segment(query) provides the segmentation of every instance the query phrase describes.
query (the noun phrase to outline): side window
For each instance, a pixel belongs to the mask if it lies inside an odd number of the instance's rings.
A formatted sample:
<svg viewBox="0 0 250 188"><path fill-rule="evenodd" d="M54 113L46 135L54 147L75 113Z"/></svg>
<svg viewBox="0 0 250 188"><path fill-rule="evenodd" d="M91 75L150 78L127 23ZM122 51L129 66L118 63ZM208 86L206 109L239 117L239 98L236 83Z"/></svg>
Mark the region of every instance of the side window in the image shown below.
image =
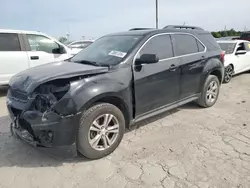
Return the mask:
<svg viewBox="0 0 250 188"><path fill-rule="evenodd" d="M245 43L239 43L238 47L236 51L245 50L247 50L244 44Z"/></svg>
<svg viewBox="0 0 250 188"><path fill-rule="evenodd" d="M161 59L165 59L173 57L173 52L171 40L170 35L159 35L161 36L156 36L150 39L141 50L139 53L141 54L139 55L146 54L155 54L159 57L160 61Z"/></svg>
<svg viewBox="0 0 250 188"><path fill-rule="evenodd" d="M197 44L197 40L193 36L184 34L175 34L173 35L174 39L175 49L176 56L179 56L186 55L199 52Z"/></svg>
<svg viewBox="0 0 250 188"><path fill-rule="evenodd" d="M19 42L18 36L17 34L9 33L0 33L0 51L21 51L20 43Z"/></svg>
<svg viewBox="0 0 250 188"><path fill-rule="evenodd" d="M201 42L197 40L196 40L198 47L199 52L204 52L205 48L203 45L202 43L201 45Z"/></svg>
<svg viewBox="0 0 250 188"><path fill-rule="evenodd" d="M55 42L52 40L44 36L38 35L27 35L29 44L30 45L31 51L43 51L49 53L55 53L56 49L58 52L59 46L56 42Z"/></svg>

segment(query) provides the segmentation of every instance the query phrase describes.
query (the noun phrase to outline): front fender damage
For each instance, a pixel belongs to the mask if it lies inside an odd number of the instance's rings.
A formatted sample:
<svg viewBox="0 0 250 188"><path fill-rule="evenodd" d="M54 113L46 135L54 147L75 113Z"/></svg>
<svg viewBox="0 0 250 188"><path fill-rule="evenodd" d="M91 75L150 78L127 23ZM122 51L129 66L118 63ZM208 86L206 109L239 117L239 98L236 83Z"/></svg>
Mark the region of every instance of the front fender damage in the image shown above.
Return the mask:
<svg viewBox="0 0 250 188"><path fill-rule="evenodd" d="M32 140L37 142L41 145L46 147L59 146L71 144L75 143L75 139L80 113L76 111L76 105L72 99L69 91L70 89L70 80L54 80L54 81L43 84L36 88L34 92L30 95L24 109L19 113L13 109L14 116L18 118L18 125L23 128L23 132L22 136L26 136L26 140Z"/></svg>

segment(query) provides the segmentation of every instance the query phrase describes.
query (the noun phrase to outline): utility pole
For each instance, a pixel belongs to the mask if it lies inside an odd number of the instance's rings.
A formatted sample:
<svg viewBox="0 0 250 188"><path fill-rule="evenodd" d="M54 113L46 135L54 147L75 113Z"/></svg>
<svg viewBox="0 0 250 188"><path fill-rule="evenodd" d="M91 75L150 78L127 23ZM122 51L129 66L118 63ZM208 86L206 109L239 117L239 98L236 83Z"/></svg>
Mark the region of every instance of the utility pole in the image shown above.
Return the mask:
<svg viewBox="0 0 250 188"><path fill-rule="evenodd" d="M158 30L158 0L156 0L155 4L156 2L156 27Z"/></svg>
<svg viewBox="0 0 250 188"><path fill-rule="evenodd" d="M67 36L67 40L70 41L70 34L71 36L70 29L70 23L67 24L67 29L68 31L66 35Z"/></svg>

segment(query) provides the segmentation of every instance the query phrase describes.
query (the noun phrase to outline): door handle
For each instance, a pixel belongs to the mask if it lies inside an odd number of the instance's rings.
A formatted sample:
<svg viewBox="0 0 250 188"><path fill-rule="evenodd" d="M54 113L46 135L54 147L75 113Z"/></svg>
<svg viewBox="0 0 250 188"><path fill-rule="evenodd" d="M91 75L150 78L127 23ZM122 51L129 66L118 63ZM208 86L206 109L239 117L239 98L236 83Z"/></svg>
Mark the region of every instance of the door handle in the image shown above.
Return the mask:
<svg viewBox="0 0 250 188"><path fill-rule="evenodd" d="M169 71L170 70L171 71L175 71L178 67L174 64L170 65Z"/></svg>
<svg viewBox="0 0 250 188"><path fill-rule="evenodd" d="M39 58L39 56L31 56L30 59L33 60L38 60Z"/></svg>

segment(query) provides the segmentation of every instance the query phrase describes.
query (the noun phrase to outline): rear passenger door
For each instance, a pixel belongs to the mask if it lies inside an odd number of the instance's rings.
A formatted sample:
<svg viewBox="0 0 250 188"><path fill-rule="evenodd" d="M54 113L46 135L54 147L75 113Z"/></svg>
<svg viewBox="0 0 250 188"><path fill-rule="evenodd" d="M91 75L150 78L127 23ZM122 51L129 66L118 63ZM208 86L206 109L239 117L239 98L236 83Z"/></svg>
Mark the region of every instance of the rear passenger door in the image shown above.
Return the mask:
<svg viewBox="0 0 250 188"><path fill-rule="evenodd" d="M32 67L48 63L59 61L66 59L67 59L68 56L65 50L65 53L60 53L59 50L60 45L54 41L47 37L42 35L28 34L26 34L26 37L29 49L28 50L28 54L30 62L30 67Z"/></svg>
<svg viewBox="0 0 250 188"><path fill-rule="evenodd" d="M201 76L205 63L206 59L205 52L205 47L197 38L192 35L188 34L173 34L172 37L173 37L174 49L175 56L180 60L180 72L181 70L180 76L181 74L180 81L180 98L181 100L189 97L195 94L199 93L199 87L201 80Z"/></svg>
<svg viewBox="0 0 250 188"><path fill-rule="evenodd" d="M11 77L15 74L28 68L29 66L29 62L27 54L21 46L21 42L19 41L22 41L20 35L19 35L15 33L0 33L0 85L4 85L8 83Z"/></svg>
<svg viewBox="0 0 250 188"><path fill-rule="evenodd" d="M158 56L159 62L153 64L149 64L135 65L133 68L136 105L136 117L163 106L173 103L177 101L179 97L179 79L180 73L178 67L179 63L177 58L173 58L173 49L171 40L170 35L166 34L162 34L151 37L142 47L138 52L135 58L139 58L144 54L154 54Z"/></svg>

